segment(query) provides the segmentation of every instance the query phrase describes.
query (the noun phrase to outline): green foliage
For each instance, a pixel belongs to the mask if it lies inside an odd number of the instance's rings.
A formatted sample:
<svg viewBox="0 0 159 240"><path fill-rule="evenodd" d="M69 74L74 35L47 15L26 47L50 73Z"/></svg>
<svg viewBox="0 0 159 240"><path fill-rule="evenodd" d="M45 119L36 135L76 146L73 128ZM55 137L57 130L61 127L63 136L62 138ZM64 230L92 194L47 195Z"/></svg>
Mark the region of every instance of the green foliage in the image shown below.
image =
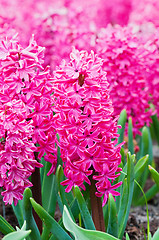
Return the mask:
<svg viewBox="0 0 159 240"><path fill-rule="evenodd" d="M119 125L122 127L118 129L118 134L120 135L118 139L118 144L123 142L124 136L125 126L127 118L127 114L125 108L121 113L118 121L118 125Z"/></svg>
<svg viewBox="0 0 159 240"><path fill-rule="evenodd" d="M108 201L108 218L109 218L107 230L108 233L116 237L118 237L118 228L119 228L117 211L116 204L114 199L112 195L110 193Z"/></svg>
<svg viewBox="0 0 159 240"><path fill-rule="evenodd" d="M31 196L32 198L32 193L30 189L28 188L26 188L24 192L23 199L23 204L24 218L26 221L26 229L29 230L30 228L31 232L31 233L29 237L31 239L41 240L40 233L34 219L32 211L32 206L30 200Z"/></svg>
<svg viewBox="0 0 159 240"><path fill-rule="evenodd" d="M106 233L98 231L91 230L87 230L80 227L75 223L74 224L73 220L72 220L68 210L67 210L66 206L64 206L63 217L63 222L65 227L68 231L74 235L75 239L76 240L94 240L120 240Z"/></svg>
<svg viewBox="0 0 159 240"><path fill-rule="evenodd" d="M159 121L157 117L157 115L154 115L150 118L152 118L152 124L153 132L158 143L159 145Z"/></svg>
<svg viewBox="0 0 159 240"><path fill-rule="evenodd" d="M37 203L32 197L32 193L30 189L25 189L23 200L18 202L17 206L12 206L18 220L19 226L23 228L17 231L0 215L0 231L5 234L4 240L22 239L33 240L69 240L73 239L92 240L118 240L123 238L130 210L132 204L135 205L144 204L154 196L159 190L159 174L153 167L152 141L149 128L145 127L142 130L142 135L137 139L140 146L140 150L136 157L134 153L134 145L132 119L128 118L128 152L127 157L122 147L121 151L122 161L120 165L123 169L120 176L115 180L115 184L121 181L124 183L116 190L120 193L120 196L116 196L116 202L111 194L109 196L108 203L104 206L103 210L106 233L95 230L94 222L91 215L89 191L83 192L76 186L72 192L66 193L65 188L60 183L65 180L63 169L61 166L60 150L58 147L58 165L56 175L47 176L47 173L50 167L50 163L43 161L44 167L41 171L42 195L42 206ZM120 135L118 142L119 143L123 142L125 131L125 126L127 119L126 111L124 109L121 113L118 124L122 126L118 131ZM32 206L43 222L43 232L40 234L32 213ZM154 185L144 194L143 189L150 172ZM159 230L151 237L147 208L148 240L155 240L159 239ZM58 222L54 219L54 215L57 204L63 216ZM126 232L126 240L130 240L130 239ZM75 223L78 221L80 226ZM89 188L85 183L87 189ZM156 119L153 120L157 123Z"/></svg>
<svg viewBox="0 0 159 240"><path fill-rule="evenodd" d="M120 197L121 197L120 205L118 215L119 228L119 232L118 237L121 239L124 233L128 218L131 205L133 193L134 187L134 160L135 156L128 153L127 156L127 168L126 177L123 184L123 190Z"/></svg>
<svg viewBox="0 0 159 240"><path fill-rule="evenodd" d="M6 235L2 240L25 240L25 239L31 232L31 230L27 230L26 232L26 222L24 222L24 223L21 229L20 230L17 226L17 231L12 232Z"/></svg>
<svg viewBox="0 0 159 240"><path fill-rule="evenodd" d="M128 149L132 155L133 153L134 155L134 148L133 137L133 133L132 129L133 129L132 123L132 119L130 116L128 123Z"/></svg>
<svg viewBox="0 0 159 240"><path fill-rule="evenodd" d="M86 229L90 229L95 230L95 228L92 218L88 209L85 201L78 187L76 185L75 190L75 195L77 199L78 204L82 218Z"/></svg>
<svg viewBox="0 0 159 240"><path fill-rule="evenodd" d="M18 201L18 202L16 206L15 206L13 202L12 207L18 221L20 227L22 227L23 223L24 223L23 210L22 204L22 200Z"/></svg>
<svg viewBox="0 0 159 240"><path fill-rule="evenodd" d="M159 189L159 174L153 167L149 165L149 170L151 173L151 175L153 179L158 187Z"/></svg>
<svg viewBox="0 0 159 240"><path fill-rule="evenodd" d="M51 233L53 233L53 234L56 238L60 240L61 239L70 240L71 238L64 230L55 220L52 216L47 213L46 211L40 204L36 203L34 199L32 198L30 198L31 203L34 209L43 222Z"/></svg>
<svg viewBox="0 0 159 240"><path fill-rule="evenodd" d="M7 234L12 232L16 230L15 229L0 215L0 230L3 234Z"/></svg>
<svg viewBox="0 0 159 240"><path fill-rule="evenodd" d="M158 240L159 238L159 227L158 229L153 236L152 240Z"/></svg>

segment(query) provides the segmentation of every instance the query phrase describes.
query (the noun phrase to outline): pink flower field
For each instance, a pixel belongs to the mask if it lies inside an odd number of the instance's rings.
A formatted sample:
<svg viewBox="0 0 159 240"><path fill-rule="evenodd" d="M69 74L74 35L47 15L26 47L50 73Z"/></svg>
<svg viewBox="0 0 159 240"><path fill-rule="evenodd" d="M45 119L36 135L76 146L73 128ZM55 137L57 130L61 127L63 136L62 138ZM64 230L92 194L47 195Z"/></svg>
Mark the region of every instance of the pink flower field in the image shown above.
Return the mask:
<svg viewBox="0 0 159 240"><path fill-rule="evenodd" d="M52 186L48 179L54 179L56 200L54 204L58 204L61 211L69 205L68 211L77 221L72 209L75 203L70 201L77 198L78 205L81 212L81 203L76 194L78 188L81 199L85 199L97 230L105 231L118 239L122 239L125 229L131 204L137 206L141 196L135 182L136 180L143 190L150 171L156 185L153 196L158 192L159 173L150 167L155 167L153 155L153 145L159 143L159 0L153 0L86 0L61 0L57 1L53 0L0 0L0 187L4 205L11 204L19 207L20 200L25 201L25 192L33 188L33 198L41 203L45 210L49 212L44 195L46 186ZM113 211L114 205L119 224L115 233L112 229L111 217L105 220ZM38 185L41 190L40 196L34 195L34 186ZM55 238L51 238L45 229L43 239L58 239L55 232ZM90 229L84 220L79 219L80 226ZM40 235L30 236L30 240L41 240ZM95 196L87 199L89 191ZM104 212L104 218L100 217L100 210ZM95 220L94 216L99 214L99 220ZM33 179L37 168L38 175ZM63 239L70 239L66 235ZM92 211L98 208L97 213ZM138 197L136 201L134 193ZM104 230L101 224L105 224ZM83 211L79 217L83 216ZM121 220L123 215L125 220Z"/></svg>

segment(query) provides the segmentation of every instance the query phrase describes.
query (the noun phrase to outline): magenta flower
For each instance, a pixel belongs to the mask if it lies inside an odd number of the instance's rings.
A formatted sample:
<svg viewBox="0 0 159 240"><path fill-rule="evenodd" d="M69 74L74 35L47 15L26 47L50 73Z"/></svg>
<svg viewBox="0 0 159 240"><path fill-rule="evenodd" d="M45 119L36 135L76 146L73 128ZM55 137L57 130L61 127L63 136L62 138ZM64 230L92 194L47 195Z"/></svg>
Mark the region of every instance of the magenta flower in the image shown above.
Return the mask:
<svg viewBox="0 0 159 240"><path fill-rule="evenodd" d="M89 176L93 174L93 179L97 179L96 187L101 196L106 195L110 192L116 193L112 191L110 186L118 175L121 170L118 166L121 160L120 149L122 144L115 147L118 135L117 132L118 128L116 120L113 120L113 110L112 103L109 97L108 82L107 84L106 73L102 71L103 60L93 53L93 51L89 54L85 51L79 51L74 48L70 56L71 60L68 64L64 63L54 72L54 105L56 114L54 115L55 126L60 138L60 143L57 142L61 149L61 156L64 163L64 173L67 179L61 185L67 185L66 191L69 192L73 186L78 185L80 188L85 189L84 182L90 184ZM105 181L107 184L103 185L101 181ZM106 197L104 199L103 206L106 202ZM77 65L80 66L77 73ZM68 72L68 69L71 69L72 73ZM77 74L75 78L74 72ZM100 180L96 178L100 176ZM113 188L117 187L115 184Z"/></svg>
<svg viewBox="0 0 159 240"><path fill-rule="evenodd" d="M132 29L128 27L123 27L125 28L119 26L113 27L109 25L107 28L102 30L98 37L97 42L97 51L104 60L103 69L107 72L107 76L110 87L110 93L112 100L114 108L114 117L120 114L123 109L126 109L128 118L131 116L132 117L134 136L136 136L136 134L140 134L140 130L145 124L149 126L151 121L151 115L154 113L150 109L149 101L150 101L149 89L147 85L147 66L145 62L147 63L147 59L148 51L141 40L133 34Z"/></svg>
<svg viewBox="0 0 159 240"><path fill-rule="evenodd" d="M130 16L129 22L134 24L134 23L138 25L145 25L145 27L149 26L153 27L153 25L157 27L159 27L159 17L158 13L159 9L159 4L158 0L141 0L138 2L137 0L133 0L132 3L132 10Z"/></svg>
<svg viewBox="0 0 159 240"><path fill-rule="evenodd" d="M4 190L2 193L3 199L5 203L12 203L13 200L16 205L19 199L22 199L22 194L25 188L32 185L28 178L32 173L35 169L35 167L41 167L43 165L34 160L34 151L36 151L36 148L34 144L31 140L33 129L31 123L25 120L26 114L25 109L23 104L19 99L18 101L14 100L14 101L6 103L5 105L0 104L0 131L1 139L0 146L1 144L0 157L0 186L3 186Z"/></svg>
<svg viewBox="0 0 159 240"><path fill-rule="evenodd" d="M22 199L22 195L25 188L33 185L28 179L35 170L35 167L42 167L43 165L38 162L38 159L35 159L35 152L39 151L39 161L44 154L44 159L48 160L51 153L52 155L51 161L54 167L51 167L49 174L55 172L57 159L55 144L55 136L56 132L53 123L53 104L51 96L52 90L52 80L48 67L44 70L42 65L44 56L44 48L37 45L33 38L31 38L29 46L24 49L14 37L10 39L6 38L0 40L0 74L1 78L0 93L0 133L1 137L0 148L0 186L3 186L4 190L2 193L5 203L12 203L12 200L16 204L19 199Z"/></svg>

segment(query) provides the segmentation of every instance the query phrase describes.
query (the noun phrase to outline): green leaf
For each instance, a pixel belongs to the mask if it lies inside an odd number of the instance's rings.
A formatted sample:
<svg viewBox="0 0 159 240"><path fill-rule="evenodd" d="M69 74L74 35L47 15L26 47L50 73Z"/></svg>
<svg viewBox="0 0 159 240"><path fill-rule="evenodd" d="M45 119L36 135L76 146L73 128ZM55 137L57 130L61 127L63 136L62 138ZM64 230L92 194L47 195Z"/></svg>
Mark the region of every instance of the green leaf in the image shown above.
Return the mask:
<svg viewBox="0 0 159 240"><path fill-rule="evenodd" d="M135 180L136 185L137 184L141 191L145 200L146 207L147 219L147 230L148 240L149 240L150 227L149 222L149 217L148 208L147 199L143 190L139 183Z"/></svg>
<svg viewBox="0 0 159 240"><path fill-rule="evenodd" d="M139 159L134 168L135 174L135 179L138 181L140 179L143 172L143 171L147 165L149 157L149 155L147 155L145 156L140 159Z"/></svg>
<svg viewBox="0 0 159 240"><path fill-rule="evenodd" d="M151 165L153 160L153 144L150 131L150 128L148 128L149 140L149 149L148 150L149 160L148 164Z"/></svg>
<svg viewBox="0 0 159 240"><path fill-rule="evenodd" d="M124 148L122 146L120 152L121 156L121 160L120 167L123 168L123 167L126 163L125 159L125 155Z"/></svg>
<svg viewBox="0 0 159 240"><path fill-rule="evenodd" d="M126 240L130 240L129 236L126 232Z"/></svg>
<svg viewBox="0 0 159 240"><path fill-rule="evenodd" d="M153 198L156 194L157 192L158 194L159 189L157 185L155 183L145 194L147 201L148 201ZM140 197L136 204L137 205L144 205L145 204L145 200L143 195L141 198Z"/></svg>
<svg viewBox="0 0 159 240"><path fill-rule="evenodd" d="M30 238L32 239L41 240L40 233L37 226L32 213L32 206L30 201L30 197L32 197L32 193L30 189L28 188L27 187L24 191L23 196L23 204L24 218L26 221L26 229L30 229L31 231Z"/></svg>
<svg viewBox="0 0 159 240"><path fill-rule="evenodd" d="M127 118L127 114L125 109L121 111L120 116L118 121L118 125L121 125L121 128L118 129L118 134L120 135L118 139L118 144L123 142L124 136L125 126Z"/></svg>
<svg viewBox="0 0 159 240"><path fill-rule="evenodd" d="M77 200L75 197L74 199L70 205L71 211L74 217L74 219L77 219L79 214L80 214L80 211Z"/></svg>
<svg viewBox="0 0 159 240"><path fill-rule="evenodd" d="M122 197L121 204L118 215L119 228L119 232L118 237L121 238L122 238L124 233L128 218L130 210L132 199L134 187L134 161L135 155L131 155L129 152L127 155L127 177L124 191L123 192Z"/></svg>
<svg viewBox="0 0 159 240"><path fill-rule="evenodd" d="M46 161L44 166L45 166L43 179L42 186L42 205L47 212L53 217L55 212L57 199L57 184L56 177L53 173L48 176L47 175L47 174L51 167L51 163ZM42 234L42 239L48 240L50 232L48 231L46 226L45 225ZM48 190L49 188L49 192Z"/></svg>
<svg viewBox="0 0 159 240"><path fill-rule="evenodd" d="M34 209L38 215L44 223L48 229L55 237L56 238L59 240L70 240L72 239L64 230L55 220L52 216L47 213L46 211L40 204L36 203L34 199L32 198L30 198L31 203Z"/></svg>
<svg viewBox="0 0 159 240"><path fill-rule="evenodd" d="M20 231L7 234L2 240L15 240L13 239L20 240L24 240L31 232L31 230L26 230L28 231Z"/></svg>
<svg viewBox="0 0 159 240"><path fill-rule="evenodd" d="M157 115L154 115L150 118L152 118L154 129L155 136L158 143L159 145L159 121L157 117Z"/></svg>
<svg viewBox="0 0 159 240"><path fill-rule="evenodd" d="M4 235L5 233L5 235L14 231L15 231L15 229L0 215L0 230Z"/></svg>
<svg viewBox="0 0 159 240"><path fill-rule="evenodd" d="M96 230L95 229L95 227L91 216L87 207L85 200L82 195L81 192L77 186L75 188L75 195L77 199L78 204L82 218L86 229Z"/></svg>
<svg viewBox="0 0 159 240"><path fill-rule="evenodd" d="M106 233L98 231L92 230L90 230L84 229L80 227L75 223L73 221L70 216L69 211L68 211L66 206L64 206L63 217L63 222L65 227L68 231L74 235L75 239L76 240L109 240L120 240Z"/></svg>
<svg viewBox="0 0 159 240"><path fill-rule="evenodd" d="M45 210L52 216L54 216L56 206L57 194L57 189L56 176L53 174L47 176L47 174L51 166L52 165L48 162L46 162L45 165L45 169L43 178L42 189L42 204ZM49 188L49 192L48 190Z"/></svg>
<svg viewBox="0 0 159 240"><path fill-rule="evenodd" d="M13 239L18 240L25 240L25 239L31 232L31 230L27 230L26 232L26 223L24 220L24 223L22 227L22 229L19 229L17 226L17 231L15 231L6 235L2 240L15 240Z"/></svg>
<svg viewBox="0 0 159 240"><path fill-rule="evenodd" d="M148 168L149 166L149 170L151 173L151 175L159 189L159 174L153 167L149 165Z"/></svg>
<svg viewBox="0 0 159 240"><path fill-rule="evenodd" d="M135 166L134 171L135 169L135 180L139 182L141 181L143 173L148 164L149 155L147 155L145 156L138 160L138 161ZM132 203L134 206L138 205L138 203L139 197L141 192L137 185L135 185L134 188L133 198Z"/></svg>
<svg viewBox="0 0 159 240"><path fill-rule="evenodd" d="M109 194L108 205L108 213L109 219L107 231L108 233L116 237L118 237L118 220L117 213L116 204L114 199L112 195L113 194Z"/></svg>
<svg viewBox="0 0 159 240"><path fill-rule="evenodd" d="M103 208L103 212L105 225L106 233L107 231L109 218L108 205L109 204L105 204Z"/></svg>
<svg viewBox="0 0 159 240"><path fill-rule="evenodd" d="M123 190L123 185L124 187L123 183L119 188L118 186L118 191L120 194L120 195L116 197L116 202L117 212L119 212L121 205ZM127 163L126 163L119 177L118 182L120 182L120 181L124 182L125 176L127 176Z"/></svg>
<svg viewBox="0 0 159 240"><path fill-rule="evenodd" d="M140 154L141 157L145 156L148 152L149 146L149 136L148 129L145 125L142 130L142 141L141 139L142 143L141 148L141 154L140 152L141 156Z"/></svg>
<svg viewBox="0 0 159 240"><path fill-rule="evenodd" d="M152 237L151 233L149 231L148 236L148 240L153 240ZM146 240L146 237L145 238Z"/></svg>
<svg viewBox="0 0 159 240"><path fill-rule="evenodd" d="M129 150L131 154L134 154L134 148L133 139L132 124L132 119L133 118L129 117L128 124L128 152Z"/></svg>
<svg viewBox="0 0 159 240"><path fill-rule="evenodd" d="M19 200L16 206L15 206L13 202L12 206L13 210L18 221L20 227L22 227L22 226L24 222L23 212L22 205L22 200Z"/></svg>
<svg viewBox="0 0 159 240"><path fill-rule="evenodd" d="M74 217L71 211L70 206L71 203L74 199L72 193L72 192L67 193L66 194L65 189L60 183L65 180L64 174L63 172L63 168L59 165L56 172L57 183L58 187L58 192L59 194L63 205L66 205L70 213L72 218L74 219Z"/></svg>
<svg viewBox="0 0 159 240"><path fill-rule="evenodd" d="M159 227L158 229L153 236L152 240L158 240L159 238Z"/></svg>
<svg viewBox="0 0 159 240"><path fill-rule="evenodd" d="M41 186L42 186L44 174L46 161L45 162L44 157L42 157L41 160L41 164L43 164L43 166L44 167L40 168L40 172Z"/></svg>
<svg viewBox="0 0 159 240"><path fill-rule="evenodd" d="M138 181L142 188L144 188L146 181L148 177L149 172L148 169L148 164L151 164L152 162L152 157L153 159L152 152L152 142L149 129L145 126L142 130L141 147L140 157L142 157L148 154L149 156L147 163L145 164L145 168L143 170L141 175L140 176L140 180L138 176L137 182ZM141 193L140 188L139 190L138 186L135 186L134 191L133 201L133 205L137 205L137 201L140 197Z"/></svg>

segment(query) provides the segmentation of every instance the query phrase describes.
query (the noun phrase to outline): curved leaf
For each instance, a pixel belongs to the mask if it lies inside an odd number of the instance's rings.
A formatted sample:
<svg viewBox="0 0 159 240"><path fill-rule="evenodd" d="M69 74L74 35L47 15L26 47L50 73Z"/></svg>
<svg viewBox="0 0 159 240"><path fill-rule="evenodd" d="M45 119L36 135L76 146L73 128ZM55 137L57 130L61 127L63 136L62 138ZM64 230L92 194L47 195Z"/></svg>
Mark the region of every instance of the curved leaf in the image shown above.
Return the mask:
<svg viewBox="0 0 159 240"><path fill-rule="evenodd" d="M118 144L123 142L124 137L125 125L127 118L127 114L125 109L121 111L120 116L118 121L118 125L119 125L122 127L118 129L118 134L120 135L118 139Z"/></svg>
<svg viewBox="0 0 159 240"><path fill-rule="evenodd" d="M41 240L40 233L37 226L32 213L32 206L30 201L30 197L32 197L32 193L30 189L28 188L26 188L23 194L23 205L24 217L26 221L26 228L31 230L30 238L32 239Z"/></svg>
<svg viewBox="0 0 159 240"><path fill-rule="evenodd" d="M6 235L2 240L25 240L25 239L31 232L31 230L27 230L26 232L26 222L25 220L21 229L20 229L17 227L16 226L17 231L15 231Z"/></svg>
<svg viewBox="0 0 159 240"><path fill-rule="evenodd" d="M22 203L24 201L21 200L20 199L15 207L14 202L12 205L13 210L18 221L20 227L22 227L22 226L24 222L23 214Z"/></svg>
<svg viewBox="0 0 159 240"><path fill-rule="evenodd" d="M124 233L128 218L131 205L132 201L133 192L134 188L134 163L135 155L131 155L130 152L128 152L127 157L127 179L124 180L127 182L124 182L124 188L122 196L121 204L118 215L119 229L119 233L118 237L121 238L122 238Z"/></svg>
<svg viewBox="0 0 159 240"><path fill-rule="evenodd" d="M60 197L62 205L62 209L64 205L66 205L68 209L70 214L74 221L75 221L74 217L71 210L70 205L74 199L72 193L73 192L70 192L66 193L65 191L65 187L61 185L61 182L65 180L64 172L63 171L63 167L62 169L61 165L59 165L56 171L56 175L58 188L58 193ZM62 211L63 213L63 208ZM58 200L59 202L59 199Z"/></svg>
<svg viewBox="0 0 159 240"><path fill-rule="evenodd" d="M60 240L62 239L67 240L72 240L72 239L64 230L55 220L51 215L49 215L46 211L40 204L36 203L34 199L32 198L30 198L31 203L34 209L44 223L47 227L49 231L53 233L55 237L56 238Z"/></svg>
<svg viewBox="0 0 159 240"><path fill-rule="evenodd" d="M81 192L77 186L75 188L75 193L77 200L81 215L86 229L90 229L95 230L95 227L91 216L88 209L85 201L81 193Z"/></svg>
<svg viewBox="0 0 159 240"><path fill-rule="evenodd" d="M0 230L3 234L7 234L15 231L15 229L3 218L0 214Z"/></svg>
<svg viewBox="0 0 159 240"><path fill-rule="evenodd" d="M71 217L66 207L67 206L64 206L63 217L63 222L65 227L68 231L74 235L75 239L76 240L109 240L120 240L106 233L98 231L92 230L90 230L84 229L80 227L76 224L75 224L71 218Z"/></svg>
<svg viewBox="0 0 159 240"><path fill-rule="evenodd" d="M159 174L153 167L149 165L150 166L148 166L151 173L151 175L159 189Z"/></svg>
<svg viewBox="0 0 159 240"><path fill-rule="evenodd" d="M114 199L112 195L113 194L109 194L108 205L108 210L109 214L108 212L109 217L108 228L107 232L112 235L116 237L118 236L118 220L117 213L116 204Z"/></svg>
<svg viewBox="0 0 159 240"><path fill-rule="evenodd" d="M152 115L154 116L151 116L153 122L154 130L156 131L154 131L156 139L157 139L158 145L159 143L159 121L157 115Z"/></svg>
<svg viewBox="0 0 159 240"><path fill-rule="evenodd" d="M129 117L128 124L128 152L129 150L131 154L134 154L134 149L133 136L132 127L133 129L132 123L132 119L133 118Z"/></svg>
<svg viewBox="0 0 159 240"><path fill-rule="evenodd" d="M15 240L13 239L20 240L24 240L31 232L31 230L26 230L28 231L19 231L10 233L5 236L2 240Z"/></svg>
<svg viewBox="0 0 159 240"><path fill-rule="evenodd" d="M159 227L158 229L154 234L152 240L158 240L159 238Z"/></svg>
<svg viewBox="0 0 159 240"><path fill-rule="evenodd" d="M135 174L135 179L138 181L140 178L143 172L143 171L145 168L147 164L149 157L149 155L147 155L145 156L140 159L139 159L134 168Z"/></svg>
<svg viewBox="0 0 159 240"><path fill-rule="evenodd" d="M130 240L129 236L126 232L126 240Z"/></svg>

